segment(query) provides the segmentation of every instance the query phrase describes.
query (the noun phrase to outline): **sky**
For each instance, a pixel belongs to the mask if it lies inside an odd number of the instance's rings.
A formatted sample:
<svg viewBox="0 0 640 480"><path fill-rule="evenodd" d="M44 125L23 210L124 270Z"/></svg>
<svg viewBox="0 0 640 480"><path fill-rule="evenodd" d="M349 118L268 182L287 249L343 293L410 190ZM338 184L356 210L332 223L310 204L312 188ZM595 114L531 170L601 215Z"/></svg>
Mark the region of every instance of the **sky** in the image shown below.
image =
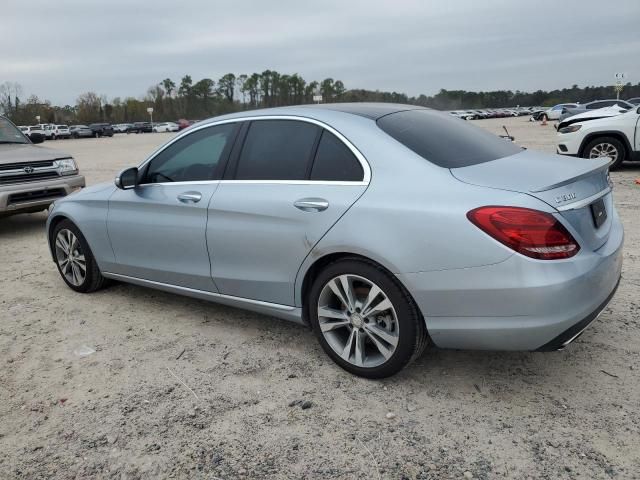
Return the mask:
<svg viewBox="0 0 640 480"><path fill-rule="evenodd" d="M270 69L289 74L298 73L308 81L330 77L344 81L346 87L396 91L413 95L437 93L441 89L489 90L504 89L529 91L588 85L613 85L615 72L625 73L627 82L640 83L640 0L375 0L306 2L302 0L241 1L169 0L0 0L0 83L8 81L21 83L24 96L35 94L56 104L73 104L79 95L90 90L109 97L142 97L151 86L168 77L179 83L181 77L189 73L195 81L205 77L216 80L226 73L253 73Z"/></svg>

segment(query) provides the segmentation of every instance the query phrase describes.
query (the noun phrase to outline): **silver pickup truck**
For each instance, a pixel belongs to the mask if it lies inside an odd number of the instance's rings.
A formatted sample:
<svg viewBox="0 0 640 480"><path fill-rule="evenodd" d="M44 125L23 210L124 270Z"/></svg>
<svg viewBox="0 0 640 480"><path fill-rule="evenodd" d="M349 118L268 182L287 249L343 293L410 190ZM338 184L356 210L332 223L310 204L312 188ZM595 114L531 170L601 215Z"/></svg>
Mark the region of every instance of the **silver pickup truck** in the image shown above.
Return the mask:
<svg viewBox="0 0 640 480"><path fill-rule="evenodd" d="M0 116L0 217L20 213L26 213L46 210L56 199L67 195L85 186L85 178L78 173L78 167L72 157L57 150L34 145L45 141L42 135L33 135L30 140L7 118Z"/></svg>

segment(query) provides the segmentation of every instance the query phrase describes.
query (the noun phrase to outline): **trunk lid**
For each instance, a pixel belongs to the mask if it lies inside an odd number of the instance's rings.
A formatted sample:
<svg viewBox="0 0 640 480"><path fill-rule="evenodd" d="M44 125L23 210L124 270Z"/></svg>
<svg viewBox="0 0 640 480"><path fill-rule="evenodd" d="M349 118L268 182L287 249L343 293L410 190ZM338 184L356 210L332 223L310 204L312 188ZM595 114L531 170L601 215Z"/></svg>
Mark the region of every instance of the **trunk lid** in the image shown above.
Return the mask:
<svg viewBox="0 0 640 480"><path fill-rule="evenodd" d="M450 169L453 176L463 182L475 185L525 193L541 200L553 207L580 236L581 247L595 250L601 247L607 240L611 226L611 218L613 214L613 204L608 175L608 167L610 162L607 158L587 159L548 154L526 150L518 154L488 162L466 167ZM598 206L591 206L601 198L606 212L606 220L596 227L593 209L598 216Z"/></svg>

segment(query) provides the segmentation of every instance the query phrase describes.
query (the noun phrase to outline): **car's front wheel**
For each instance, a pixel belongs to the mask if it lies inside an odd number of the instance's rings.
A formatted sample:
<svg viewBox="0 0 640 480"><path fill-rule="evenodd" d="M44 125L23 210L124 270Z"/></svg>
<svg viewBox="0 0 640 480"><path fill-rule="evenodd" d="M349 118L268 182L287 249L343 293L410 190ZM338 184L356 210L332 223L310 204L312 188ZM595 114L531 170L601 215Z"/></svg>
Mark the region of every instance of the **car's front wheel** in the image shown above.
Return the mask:
<svg viewBox="0 0 640 480"><path fill-rule="evenodd" d="M595 158L606 157L611 158L612 162L610 169L614 169L620 167L625 157L625 149L623 144L617 139L613 137L600 137L588 143L583 151L583 158Z"/></svg>
<svg viewBox="0 0 640 480"><path fill-rule="evenodd" d="M309 294L309 309L311 325L323 349L339 366L354 374L369 378L383 378L397 373L422 353L428 341L425 323L414 301L400 283L382 268L370 262L354 258L337 261L327 266L316 278Z"/></svg>
<svg viewBox="0 0 640 480"><path fill-rule="evenodd" d="M104 286L106 280L101 274L94 257L84 237L75 224L68 220L63 220L55 226L52 236L52 248L59 273L67 285L75 291L85 293L96 291Z"/></svg>

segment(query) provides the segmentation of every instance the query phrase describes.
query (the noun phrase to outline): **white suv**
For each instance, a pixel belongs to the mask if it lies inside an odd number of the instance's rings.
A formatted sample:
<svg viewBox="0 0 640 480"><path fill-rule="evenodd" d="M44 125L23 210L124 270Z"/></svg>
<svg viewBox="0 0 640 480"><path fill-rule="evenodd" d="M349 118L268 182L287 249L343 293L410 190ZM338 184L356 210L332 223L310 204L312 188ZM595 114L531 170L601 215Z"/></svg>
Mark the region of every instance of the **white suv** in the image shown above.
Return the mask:
<svg viewBox="0 0 640 480"><path fill-rule="evenodd" d="M53 140L62 138L67 139L71 138L71 134L68 125L54 125L52 128L53 133L52 138Z"/></svg>
<svg viewBox="0 0 640 480"><path fill-rule="evenodd" d="M612 160L612 169L620 166L624 160L640 160L640 106L621 114L600 119L579 121L558 129L557 140L557 153L567 155L577 156L585 158L608 157Z"/></svg>

